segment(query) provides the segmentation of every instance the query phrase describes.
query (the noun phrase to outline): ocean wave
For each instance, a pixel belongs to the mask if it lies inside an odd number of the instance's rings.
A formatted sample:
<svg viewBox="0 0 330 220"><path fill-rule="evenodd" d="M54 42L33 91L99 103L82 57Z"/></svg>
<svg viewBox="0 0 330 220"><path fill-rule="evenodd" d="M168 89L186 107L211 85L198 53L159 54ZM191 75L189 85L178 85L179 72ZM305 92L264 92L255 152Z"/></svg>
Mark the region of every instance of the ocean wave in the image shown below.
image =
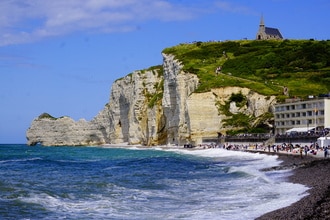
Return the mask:
<svg viewBox="0 0 330 220"><path fill-rule="evenodd" d="M20 153L14 152L9 159L4 161L13 163L0 166L1 180L0 185L5 193L0 194L0 218L5 218L9 216L13 219L65 219L154 219L155 215L159 219L253 219L267 212L289 205L304 196L307 188L301 185L286 182L286 176L290 174L290 170L270 171L262 171L264 167L274 166L279 163L278 158L274 156L218 149L193 150L181 149L165 149L161 147L154 149L150 149L78 148L47 148L36 147L32 148L28 158L24 158L25 148L21 148ZM34 160L39 161L28 166L23 161Z"/></svg>
<svg viewBox="0 0 330 220"><path fill-rule="evenodd" d="M0 163L14 163L21 162L32 161L43 160L43 158L37 157L34 158L31 158L17 159L0 160Z"/></svg>

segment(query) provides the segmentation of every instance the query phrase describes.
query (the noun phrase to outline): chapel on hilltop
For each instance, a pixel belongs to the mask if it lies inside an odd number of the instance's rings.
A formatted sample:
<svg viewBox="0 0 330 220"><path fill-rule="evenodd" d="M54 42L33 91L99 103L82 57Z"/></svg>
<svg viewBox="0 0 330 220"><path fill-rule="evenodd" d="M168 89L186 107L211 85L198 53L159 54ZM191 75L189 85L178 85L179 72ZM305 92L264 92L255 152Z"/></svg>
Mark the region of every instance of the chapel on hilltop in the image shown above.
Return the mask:
<svg viewBox="0 0 330 220"><path fill-rule="evenodd" d="M261 16L260 25L259 24L259 29L256 36L256 40L262 40L279 39L283 39L283 38L278 28L265 27L264 20L263 16Z"/></svg>

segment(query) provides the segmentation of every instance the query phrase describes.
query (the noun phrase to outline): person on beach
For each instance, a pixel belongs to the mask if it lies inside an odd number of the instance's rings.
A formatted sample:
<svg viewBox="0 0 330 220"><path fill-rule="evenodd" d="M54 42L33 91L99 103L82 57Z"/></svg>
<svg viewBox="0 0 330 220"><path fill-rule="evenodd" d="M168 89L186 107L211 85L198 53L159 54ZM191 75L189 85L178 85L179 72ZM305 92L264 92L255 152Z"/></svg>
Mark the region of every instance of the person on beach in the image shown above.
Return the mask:
<svg viewBox="0 0 330 220"><path fill-rule="evenodd" d="M324 147L324 157L326 158L328 154L328 147Z"/></svg>
<svg viewBox="0 0 330 220"><path fill-rule="evenodd" d="M306 144L304 148L305 154L305 156L307 156L308 150L309 150L307 145Z"/></svg>

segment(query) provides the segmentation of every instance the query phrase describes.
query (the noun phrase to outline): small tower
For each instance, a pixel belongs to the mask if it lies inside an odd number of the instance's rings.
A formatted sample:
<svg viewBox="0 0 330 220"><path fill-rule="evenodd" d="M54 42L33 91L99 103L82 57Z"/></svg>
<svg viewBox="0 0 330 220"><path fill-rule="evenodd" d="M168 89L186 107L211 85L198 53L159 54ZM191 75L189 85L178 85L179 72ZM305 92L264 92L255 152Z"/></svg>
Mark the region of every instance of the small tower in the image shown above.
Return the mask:
<svg viewBox="0 0 330 220"><path fill-rule="evenodd" d="M265 30L265 27L263 15L261 15L261 17L259 27L259 32L263 32L264 34Z"/></svg>
<svg viewBox="0 0 330 220"><path fill-rule="evenodd" d="M283 39L283 38L279 30L275 28L265 27L265 25L263 15L262 15L260 20L259 29L257 33L256 38L258 40L278 39Z"/></svg>

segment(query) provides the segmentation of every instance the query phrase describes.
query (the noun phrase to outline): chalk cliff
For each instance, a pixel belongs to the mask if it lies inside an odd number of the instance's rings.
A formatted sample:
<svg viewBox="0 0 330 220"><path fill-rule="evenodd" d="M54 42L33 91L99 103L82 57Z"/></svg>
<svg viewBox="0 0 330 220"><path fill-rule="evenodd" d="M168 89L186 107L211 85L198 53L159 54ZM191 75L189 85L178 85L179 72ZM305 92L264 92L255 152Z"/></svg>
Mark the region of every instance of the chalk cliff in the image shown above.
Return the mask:
<svg viewBox="0 0 330 220"><path fill-rule="evenodd" d="M240 93L246 97L247 105L238 107L232 102L230 106L230 112L234 113L241 112L258 117L267 112L271 111L271 107L275 101L275 97L267 97L251 91L250 89L237 87L228 87L213 89L209 92L201 93L194 93L200 83L197 75L182 71L183 65L172 55L163 53L163 65L141 71L136 71L113 83L108 104L99 113L93 120L87 121L83 119L75 121L68 117L54 118L47 114L43 114L33 120L26 134L29 145L41 144L59 146L68 145L72 146L81 145L97 145L111 143L123 143L148 145L173 144L181 145L187 143L200 144L203 137L216 137L218 132L226 132L223 121L226 117L219 109L219 103L226 103L233 93Z"/></svg>

